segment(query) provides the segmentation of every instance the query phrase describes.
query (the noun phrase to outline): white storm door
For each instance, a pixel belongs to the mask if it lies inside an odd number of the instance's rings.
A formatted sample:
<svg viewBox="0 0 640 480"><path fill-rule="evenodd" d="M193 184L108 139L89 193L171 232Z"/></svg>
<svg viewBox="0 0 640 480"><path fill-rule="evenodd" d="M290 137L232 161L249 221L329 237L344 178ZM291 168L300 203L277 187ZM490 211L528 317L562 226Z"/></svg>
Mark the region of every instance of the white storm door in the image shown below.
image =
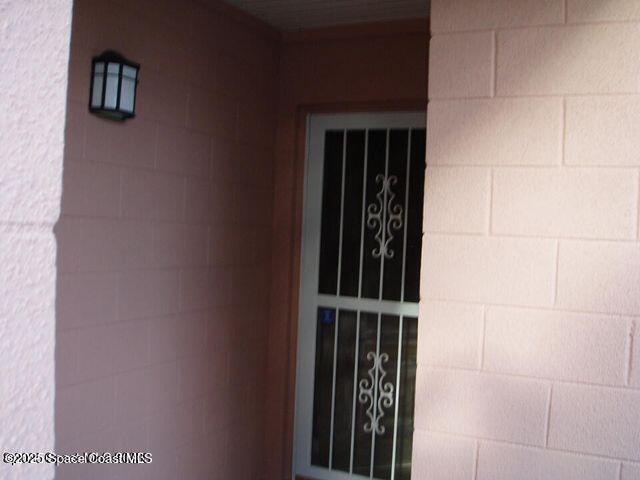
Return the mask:
<svg viewBox="0 0 640 480"><path fill-rule="evenodd" d="M294 474L319 480L375 479L406 480L410 479L415 382L423 196L425 164L425 113L381 113L374 114L312 115L308 121L308 131L302 247L294 447Z"/></svg>

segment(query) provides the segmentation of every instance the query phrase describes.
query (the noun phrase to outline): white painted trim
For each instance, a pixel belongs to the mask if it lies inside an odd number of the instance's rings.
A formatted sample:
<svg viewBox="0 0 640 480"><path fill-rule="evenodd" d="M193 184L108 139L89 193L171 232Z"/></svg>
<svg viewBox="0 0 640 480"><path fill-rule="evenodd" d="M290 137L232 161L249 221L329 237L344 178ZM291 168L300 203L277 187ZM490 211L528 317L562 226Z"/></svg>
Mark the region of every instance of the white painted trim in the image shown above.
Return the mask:
<svg viewBox="0 0 640 480"><path fill-rule="evenodd" d="M374 313L379 313L390 315L394 315L417 316L419 309L417 303L401 302L361 298L326 295L318 294L317 297L319 306L338 308L348 310L356 310Z"/></svg>
<svg viewBox="0 0 640 480"><path fill-rule="evenodd" d="M395 395L394 428L392 452L392 461L391 480L395 480L396 465L397 437L399 413L400 384L402 357L402 346L404 321L404 317L400 315L399 320L398 347L397 358L396 387Z"/></svg>
<svg viewBox="0 0 640 480"><path fill-rule="evenodd" d="M301 248L300 296L298 325L295 409L292 474L307 476L324 480L359 480L367 477L310 466L311 452L317 313L317 306L328 306L344 309L371 311L373 313L418 316L418 305L414 304L323 295L318 295L318 281L322 200L322 190L324 147L324 135L327 130L410 128L425 128L426 117L424 113L393 112L387 113L312 115L307 118L307 134L304 185L304 196Z"/></svg>

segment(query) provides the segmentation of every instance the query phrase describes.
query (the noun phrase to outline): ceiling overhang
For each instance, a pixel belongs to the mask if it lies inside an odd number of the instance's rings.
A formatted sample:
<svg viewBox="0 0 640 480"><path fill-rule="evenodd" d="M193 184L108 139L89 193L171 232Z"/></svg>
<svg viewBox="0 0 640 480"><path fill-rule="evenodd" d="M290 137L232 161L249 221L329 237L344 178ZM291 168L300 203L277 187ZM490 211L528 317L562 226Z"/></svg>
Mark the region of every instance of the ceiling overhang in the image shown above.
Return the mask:
<svg viewBox="0 0 640 480"><path fill-rule="evenodd" d="M405 19L424 18L428 16L429 8L429 0L226 0L227 2L272 26L280 30L291 31L321 27Z"/></svg>

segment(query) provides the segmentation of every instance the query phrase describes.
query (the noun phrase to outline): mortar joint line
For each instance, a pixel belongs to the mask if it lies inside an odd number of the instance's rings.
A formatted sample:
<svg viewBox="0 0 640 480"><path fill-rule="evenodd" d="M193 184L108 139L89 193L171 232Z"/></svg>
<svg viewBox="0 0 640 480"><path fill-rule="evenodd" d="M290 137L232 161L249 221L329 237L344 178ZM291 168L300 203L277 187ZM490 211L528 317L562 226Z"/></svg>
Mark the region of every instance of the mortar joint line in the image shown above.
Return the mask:
<svg viewBox="0 0 640 480"><path fill-rule="evenodd" d="M0 222L0 234L17 234L21 233L28 234L51 234L53 229L57 229L58 222L63 219L73 218L72 216L68 215L61 211L57 220L55 221L28 221L24 222L9 220ZM56 230L52 232L57 236L58 234Z"/></svg>
<svg viewBox="0 0 640 480"><path fill-rule="evenodd" d="M483 327L482 336L480 344L480 370L483 371L484 369L485 358L486 338L487 316L487 305L483 305Z"/></svg>
<svg viewBox="0 0 640 480"><path fill-rule="evenodd" d="M182 203L181 220L182 222L186 222L187 218L187 200L188 184L188 180L185 176L182 180L182 188L181 197L182 195L181 202ZM236 193L232 192L232 195Z"/></svg>
<svg viewBox="0 0 640 480"><path fill-rule="evenodd" d="M473 476L473 480L477 480L478 476L479 455L480 441L476 440L474 456L474 465Z"/></svg>
<svg viewBox="0 0 640 480"><path fill-rule="evenodd" d="M206 236L207 240L206 257L207 268L209 268L212 262L211 263L212 237L212 226L208 225L207 228Z"/></svg>
<svg viewBox="0 0 640 480"><path fill-rule="evenodd" d="M636 221L636 237L639 241L640 239L640 169L638 169L638 195L637 202Z"/></svg>
<svg viewBox="0 0 640 480"><path fill-rule="evenodd" d="M192 86L190 83L187 85L186 98L186 103L184 115L183 120L183 125L186 127L190 126L189 125L189 120L192 98Z"/></svg>
<svg viewBox="0 0 640 480"><path fill-rule="evenodd" d="M571 22L567 21L563 23L559 21L554 23L543 23L532 25L494 26L496 27L487 26L472 28L465 28L449 30L441 30L430 33L430 38L437 36L453 36L463 34L477 34L489 32L489 31L504 32L533 29L556 28L562 28L568 26L574 26L578 27L585 26L597 26L620 25L637 24L639 20L635 19L603 20L576 20ZM631 92L635 94L636 92Z"/></svg>
<svg viewBox="0 0 640 480"><path fill-rule="evenodd" d="M549 392L548 405L546 419L545 442L545 447L549 446L550 427L551 419L551 410L552 406L553 390L554 385L552 382Z"/></svg>
<svg viewBox="0 0 640 480"><path fill-rule="evenodd" d="M82 127L80 156L81 154L81 156L82 161L87 159L87 127L85 122ZM83 110L85 108L83 103Z"/></svg>
<svg viewBox="0 0 640 480"><path fill-rule="evenodd" d="M566 98L564 95L562 98L562 111L561 134L561 143L560 147L561 157L560 167L565 166L566 162L565 156L566 134L566 121L567 113L566 102Z"/></svg>
<svg viewBox="0 0 640 480"><path fill-rule="evenodd" d="M526 443L522 441L506 440L498 440L493 438L474 436L468 433L453 432L432 428L419 430L425 431L442 436L465 439L472 441L480 441L486 444L497 445L505 445L524 448L544 452L544 451L575 455L581 457L597 459L616 462L625 462L638 463L638 459L622 457L615 457L599 453L587 453L577 450L548 447L546 448L537 444L530 443Z"/></svg>
<svg viewBox="0 0 640 480"><path fill-rule="evenodd" d="M636 327L636 320L632 318L630 325L628 343L627 364L627 368L625 382L625 386L630 386L631 382L631 377L633 369L634 344L634 340Z"/></svg>
<svg viewBox="0 0 640 480"><path fill-rule="evenodd" d="M494 167L489 167L489 185L488 208L488 236L493 236L493 229L492 225L493 219L492 211L493 207L493 201L494 179Z"/></svg>
<svg viewBox="0 0 640 480"><path fill-rule="evenodd" d="M158 170L159 164L159 148L160 130L160 126L158 122L155 122L154 127L154 137L153 156L153 160L154 170Z"/></svg>
<svg viewBox="0 0 640 480"><path fill-rule="evenodd" d="M432 363L424 363L420 364L428 371L443 372L453 372L471 374L484 377L494 377L506 379L510 378L514 379L533 380L537 380L546 384L590 387L603 390L623 392L635 392L640 394L640 387L631 386L627 386L617 383L596 383L589 381L571 379L553 378L543 377L539 375L534 375L519 373L513 373L497 370L483 371L481 372L476 369L470 367L448 366Z"/></svg>
<svg viewBox="0 0 640 480"><path fill-rule="evenodd" d="M555 275L554 296L553 303L554 307L557 307L558 298L559 282L559 265L560 249L561 241L562 240L558 239L556 245L555 271Z"/></svg>
<svg viewBox="0 0 640 480"><path fill-rule="evenodd" d="M118 177L119 181L118 190L118 219L122 219L124 217L123 210L124 206L123 196L124 168L119 168Z"/></svg>
<svg viewBox="0 0 640 480"><path fill-rule="evenodd" d="M493 64L492 93L491 97L495 98L497 95L497 68L498 70L497 63L498 45L497 38L498 32L494 28L493 33L493 39L492 37L493 45Z"/></svg>

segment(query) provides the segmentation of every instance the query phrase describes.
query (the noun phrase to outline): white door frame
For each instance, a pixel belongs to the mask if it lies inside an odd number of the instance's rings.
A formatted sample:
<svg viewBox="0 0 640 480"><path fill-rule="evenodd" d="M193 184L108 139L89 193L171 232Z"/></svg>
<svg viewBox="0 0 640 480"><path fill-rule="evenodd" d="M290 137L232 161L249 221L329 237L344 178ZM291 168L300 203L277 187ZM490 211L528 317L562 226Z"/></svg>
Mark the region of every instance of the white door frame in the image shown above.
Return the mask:
<svg viewBox="0 0 640 480"><path fill-rule="evenodd" d="M294 478L299 475L325 480L365 480L370 478L311 466L311 451L314 380L317 307L325 295L318 295L318 281L322 203L324 140L326 130L354 129L425 128L426 116L425 112L386 112L381 113L327 114L314 114L307 117L307 135L305 161L303 217L301 247L299 310L297 345L295 410L292 472ZM417 304L407 304L354 298L348 300L350 307L394 314L418 316Z"/></svg>

